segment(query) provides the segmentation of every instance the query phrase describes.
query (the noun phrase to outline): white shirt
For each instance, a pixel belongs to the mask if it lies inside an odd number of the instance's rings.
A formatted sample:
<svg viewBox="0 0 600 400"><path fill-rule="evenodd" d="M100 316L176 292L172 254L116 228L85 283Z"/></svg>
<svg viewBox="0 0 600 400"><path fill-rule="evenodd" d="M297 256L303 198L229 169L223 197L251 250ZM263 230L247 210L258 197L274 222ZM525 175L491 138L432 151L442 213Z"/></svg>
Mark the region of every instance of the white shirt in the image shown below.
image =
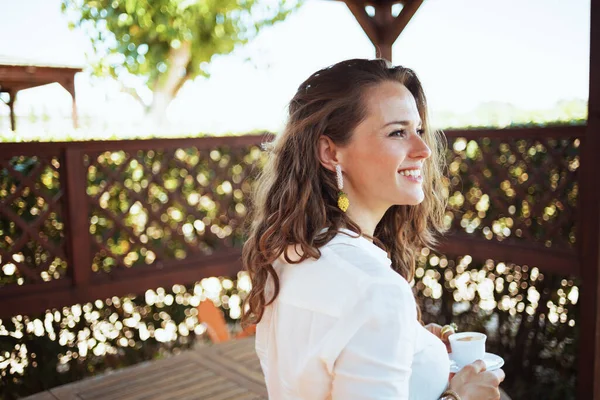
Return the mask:
<svg viewBox="0 0 600 400"><path fill-rule="evenodd" d="M310 258L298 264L287 264L282 256L272 264L280 279L280 291L276 300L266 308L262 319L257 325L255 348L264 374L270 400L437 400L447 387L449 372L449 360L445 345L418 322L414 297L409 283L391 268L391 262L386 252L364 237L352 237L339 232L331 241L319 248L322 256L318 259ZM267 300L271 299L273 281L269 280L267 286ZM288 257L297 259L296 252L290 249ZM340 230L353 236L358 236L347 228Z"/></svg>

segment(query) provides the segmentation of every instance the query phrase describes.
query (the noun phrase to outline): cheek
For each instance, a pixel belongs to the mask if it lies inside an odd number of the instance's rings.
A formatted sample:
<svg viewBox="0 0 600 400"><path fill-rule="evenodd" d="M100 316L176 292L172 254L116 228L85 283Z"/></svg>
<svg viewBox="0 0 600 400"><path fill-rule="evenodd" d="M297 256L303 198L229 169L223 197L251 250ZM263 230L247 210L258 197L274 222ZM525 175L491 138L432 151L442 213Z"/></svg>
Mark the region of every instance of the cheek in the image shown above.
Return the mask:
<svg viewBox="0 0 600 400"><path fill-rule="evenodd" d="M358 179L361 185L373 186L390 185L390 179L395 179L397 174L397 170L402 163L404 158L404 151L393 144L388 144L384 142L382 145L374 146L368 146L366 145L353 155L353 159L356 160L353 164L355 175Z"/></svg>

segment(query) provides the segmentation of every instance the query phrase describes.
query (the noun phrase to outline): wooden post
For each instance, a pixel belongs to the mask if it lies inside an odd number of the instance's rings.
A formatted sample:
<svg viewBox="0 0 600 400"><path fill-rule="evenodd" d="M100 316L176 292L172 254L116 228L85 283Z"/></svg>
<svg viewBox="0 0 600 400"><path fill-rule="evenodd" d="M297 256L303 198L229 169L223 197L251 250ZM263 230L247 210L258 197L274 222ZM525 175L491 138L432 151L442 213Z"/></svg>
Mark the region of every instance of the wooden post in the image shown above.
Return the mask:
<svg viewBox="0 0 600 400"><path fill-rule="evenodd" d="M72 98L72 116L73 126L76 130L78 127L78 117L76 100L76 96L74 88L73 87Z"/></svg>
<svg viewBox="0 0 600 400"><path fill-rule="evenodd" d="M376 57L385 59L391 62L392 62L392 44L388 43L380 43L374 47L376 47Z"/></svg>
<svg viewBox="0 0 600 400"><path fill-rule="evenodd" d="M392 60L392 46L398 36L392 37L391 34L392 27L394 27L395 19L392 15L392 4L378 4L375 7L375 14L373 18L378 29L378 36L376 45L376 56L379 58L383 58L391 62Z"/></svg>
<svg viewBox="0 0 600 400"><path fill-rule="evenodd" d="M376 57L380 58L384 58L391 62L392 60L392 48L393 44L409 22L423 2L423 0L406 0L404 6L398 16L394 17L392 13L393 2L378 3L374 5L375 13L372 17L367 14L365 7L371 3L364 0L344 0L366 34L375 47L376 51Z"/></svg>
<svg viewBox="0 0 600 400"><path fill-rule="evenodd" d="M73 126L76 130L78 127L78 117L76 101L76 94L74 80L74 75L72 78L67 81L61 83L64 88L71 94L72 98L72 118Z"/></svg>
<svg viewBox="0 0 600 400"><path fill-rule="evenodd" d="M578 399L589 399L600 400L600 313L600 194L597 170L597 159L600 152L600 0L591 0L590 60L589 98L588 107L588 121L587 128L581 148L581 165L579 173L578 226L577 240L581 258L581 276L582 284L580 298L581 315L579 332Z"/></svg>
<svg viewBox="0 0 600 400"><path fill-rule="evenodd" d="M9 99L7 104L9 107L10 117L11 129L13 132L16 131L16 124L14 112L14 103L16 96L16 92L8 91Z"/></svg>
<svg viewBox="0 0 600 400"><path fill-rule="evenodd" d="M91 265L92 261L91 250L91 236L89 232L89 204L87 192L87 169L84 163L84 150L69 147L65 149L63 168L61 172L61 182L66 185L66 224L68 264L68 272L76 289L82 289L89 285L91 278Z"/></svg>

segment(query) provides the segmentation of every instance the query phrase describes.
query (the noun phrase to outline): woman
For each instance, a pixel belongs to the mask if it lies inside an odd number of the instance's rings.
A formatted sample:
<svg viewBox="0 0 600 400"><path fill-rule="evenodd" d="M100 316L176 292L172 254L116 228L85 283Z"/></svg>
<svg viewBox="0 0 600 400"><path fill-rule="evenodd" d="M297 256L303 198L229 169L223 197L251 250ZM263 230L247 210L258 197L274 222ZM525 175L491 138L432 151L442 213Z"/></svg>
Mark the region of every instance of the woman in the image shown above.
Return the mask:
<svg viewBox="0 0 600 400"><path fill-rule="evenodd" d="M256 348L265 377L270 399L398 400L403 399L431 400L440 398L470 400L499 399L498 385L504 378L503 371L486 372L482 360L466 367L449 381L449 358L437 326L423 326L410 284L414 276L415 259L422 247L436 245L435 236L444 232L443 217L446 204L442 183L443 153L442 136L429 127L425 95L417 76L408 68L391 66L384 60L355 59L342 62L316 72L301 85L289 105L289 118L285 131L274 141L269 159L257 182L249 237L243 249L243 261L254 285L246 301L244 323L257 323Z"/></svg>

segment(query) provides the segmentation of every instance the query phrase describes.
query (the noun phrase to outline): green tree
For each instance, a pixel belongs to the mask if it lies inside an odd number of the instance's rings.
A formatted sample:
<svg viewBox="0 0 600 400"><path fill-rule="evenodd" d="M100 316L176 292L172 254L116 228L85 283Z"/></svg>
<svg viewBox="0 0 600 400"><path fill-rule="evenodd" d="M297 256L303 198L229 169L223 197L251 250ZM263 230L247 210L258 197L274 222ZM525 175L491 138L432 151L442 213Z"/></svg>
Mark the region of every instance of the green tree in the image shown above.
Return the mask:
<svg viewBox="0 0 600 400"><path fill-rule="evenodd" d="M93 49L90 59L96 76L113 76L120 83L123 90L136 98L157 123L163 123L166 109L185 82L198 76L208 76L208 67L213 55L230 53L239 45L243 45L256 36L261 29L283 20L293 11L299 7L300 1L277 0L62 0L62 8L69 20L72 28L79 27L89 36Z"/></svg>

